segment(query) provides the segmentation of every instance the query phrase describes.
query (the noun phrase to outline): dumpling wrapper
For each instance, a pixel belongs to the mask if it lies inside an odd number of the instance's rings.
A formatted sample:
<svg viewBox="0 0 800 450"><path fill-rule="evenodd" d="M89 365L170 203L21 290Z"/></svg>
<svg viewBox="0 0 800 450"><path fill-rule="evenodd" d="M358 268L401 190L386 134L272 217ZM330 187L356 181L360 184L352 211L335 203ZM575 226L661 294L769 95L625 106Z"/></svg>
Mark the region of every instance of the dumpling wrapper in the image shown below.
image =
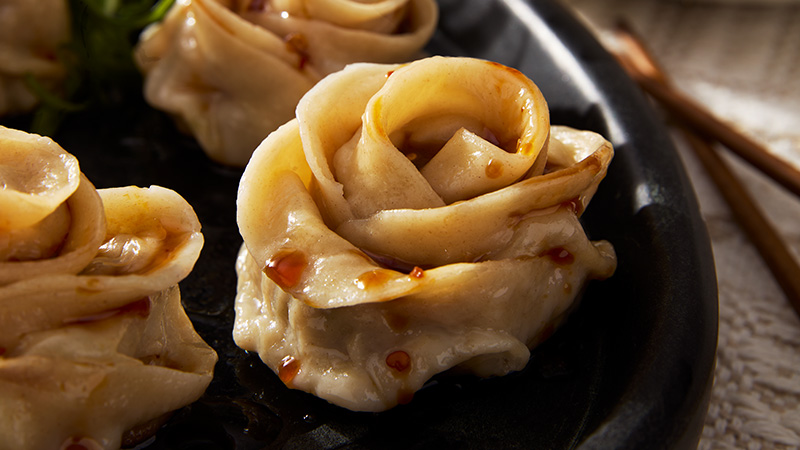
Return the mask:
<svg viewBox="0 0 800 450"><path fill-rule="evenodd" d="M191 272L203 246L200 224L190 205L175 191L155 186L148 188L128 187L96 190L78 168L77 161L48 139L0 128L0 148L9 150L0 167L6 182L1 193L8 207L28 211L30 202L41 206L42 221L19 228L0 230L0 241L16 251L47 241L62 241L59 252L21 261L10 258L0 261L0 411L4 419L0 425L0 449L68 448L70 444L106 449L118 449L129 431L158 426L165 414L198 399L212 379L217 354L196 334L181 305L177 284ZM30 200L36 191L41 198Z"/></svg>
<svg viewBox="0 0 800 450"><path fill-rule="evenodd" d="M93 258L106 233L106 227L102 201L90 181L81 174L77 160L49 138L7 128L0 126L0 223L0 286L34 275L61 274L77 274Z"/></svg>
<svg viewBox="0 0 800 450"><path fill-rule="evenodd" d="M79 443L88 449L119 449L128 432L197 400L211 381L217 355L195 332L181 305L179 289L175 286L131 303L130 307L93 318L77 319L62 326L28 333L20 343L0 357L0 411L4 419L0 425L0 449L56 449Z"/></svg>
<svg viewBox="0 0 800 450"><path fill-rule="evenodd" d="M483 376L502 375L526 366L530 348L547 336L562 321L588 280L610 277L617 266L613 247L606 241L590 242L578 219L595 192L614 153L609 143L597 134L550 125L546 102L536 86L521 73L494 63L474 59L435 57L400 66L354 64L320 82L298 104L297 117L270 135L255 152L241 180L236 212L244 243L237 261L238 280L234 339L241 348L257 352L287 385L353 410L380 411L405 402L434 375L456 367Z"/></svg>
<svg viewBox="0 0 800 450"><path fill-rule="evenodd" d="M437 20L437 8L433 0L392 0L366 3L339 0L287 1L262 3L219 0L182 0L177 2L162 22L151 26L143 32L136 53L136 59L146 78L144 95L150 104L175 116L197 139L204 151L213 159L226 165L245 166L255 148L271 131L292 118L298 101L322 77L356 61L400 62L412 59L433 34Z"/></svg>
<svg viewBox="0 0 800 450"><path fill-rule="evenodd" d="M105 239L95 248L93 258L84 265L77 274L65 273L40 276L33 265L23 279L0 288L0 347L10 349L26 332L59 326L65 322L119 308L141 298L169 288L176 284L190 273L202 249L203 239L199 223L191 207L176 192L157 186L146 189L134 187L99 189L108 223Z"/></svg>

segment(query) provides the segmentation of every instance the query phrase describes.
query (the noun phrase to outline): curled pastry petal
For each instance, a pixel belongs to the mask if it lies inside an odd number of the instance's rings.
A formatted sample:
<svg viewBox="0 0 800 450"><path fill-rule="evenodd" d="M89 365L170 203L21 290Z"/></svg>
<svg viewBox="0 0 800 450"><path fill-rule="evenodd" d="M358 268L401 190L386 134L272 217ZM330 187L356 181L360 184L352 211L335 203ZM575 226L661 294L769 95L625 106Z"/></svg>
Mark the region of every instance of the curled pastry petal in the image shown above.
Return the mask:
<svg viewBox="0 0 800 450"><path fill-rule="evenodd" d="M94 257L84 265L79 274L53 274L45 278L29 273L27 278L0 288L0 329L0 347L12 348L25 333L59 326L120 308L138 299L173 286L189 274L202 249L203 241L199 223L190 206L174 191L155 186L148 189L131 187L100 190L109 224L104 242L94 248Z"/></svg>
<svg viewBox="0 0 800 450"><path fill-rule="evenodd" d="M8 243L5 259L0 262L0 412L7 418L0 426L0 449L71 448L72 444L105 449L120 448L129 430L155 432L165 414L198 399L211 380L216 354L195 332L180 303L178 283L190 273L204 244L199 222L190 205L174 191L155 186L146 189L131 187L96 190L80 172L76 160L47 139L31 136L3 147L19 157L6 159L2 167L16 193L30 193L41 187L43 200L53 204L50 213L33 225L0 231L0 243ZM34 257L34 250L49 242L58 242L57 249ZM80 178L65 194L50 193L68 185L73 172ZM51 161L69 161L63 166ZM8 202L11 208L23 202ZM32 257L17 260L22 253ZM127 440L125 447L137 444Z"/></svg>
<svg viewBox="0 0 800 450"><path fill-rule="evenodd" d="M80 171L77 160L48 138L0 127L0 185L0 286L32 276L64 273L75 274L81 271L94 256L105 235L106 228L102 202L93 185Z"/></svg>
<svg viewBox="0 0 800 450"><path fill-rule="evenodd" d="M145 96L151 104L174 115L193 134L210 157L225 164L244 166L255 148L268 133L293 117L295 108L302 95L324 76L356 61L397 62L409 60L423 47L434 31L438 11L433 0L389 0L365 3L346 0L251 2L230 2L223 0L185 0L177 3L164 21L149 28L142 35L136 54L137 62L146 76Z"/></svg>
<svg viewBox="0 0 800 450"><path fill-rule="evenodd" d="M30 226L40 221L50 214L78 188L80 177L80 172L77 160L50 139L0 126L0 145L4 149L0 156L0 223L0 229L14 229Z"/></svg>
<svg viewBox="0 0 800 450"><path fill-rule="evenodd" d="M132 447L137 442L124 442L125 437L133 431L154 421L159 425L169 413L198 399L212 379L216 355L195 333L181 306L178 288L172 287L150 297L145 297L113 315L67 324L56 329L43 330L27 334L22 342L0 358L0 413L6 418L0 426L4 440L0 447L9 449L70 448L67 444L82 441L85 448L115 449Z"/></svg>
<svg viewBox="0 0 800 450"><path fill-rule="evenodd" d="M434 57L404 65L355 64L321 81L299 102L297 117L270 135L253 154L240 182L236 214L244 243L237 263L238 283L234 340L244 349L256 351L287 385L310 392L334 403L356 410L380 411L406 401L433 375L456 367L483 376L501 375L525 366L531 348L547 336L567 316L587 281L611 277L616 267L616 253L607 241L590 242L578 220L604 177L614 153L610 143L595 133L550 125L546 102L534 84L517 71L493 63L472 59ZM334 115L326 113L333 104L339 105Z"/></svg>

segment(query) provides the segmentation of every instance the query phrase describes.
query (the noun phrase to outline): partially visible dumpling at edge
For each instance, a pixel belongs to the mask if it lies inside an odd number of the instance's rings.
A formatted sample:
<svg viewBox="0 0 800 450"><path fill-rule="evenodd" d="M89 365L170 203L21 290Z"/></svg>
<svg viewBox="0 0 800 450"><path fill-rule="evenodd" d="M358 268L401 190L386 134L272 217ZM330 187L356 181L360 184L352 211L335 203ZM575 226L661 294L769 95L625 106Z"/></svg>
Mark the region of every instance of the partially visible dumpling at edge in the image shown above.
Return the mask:
<svg viewBox="0 0 800 450"><path fill-rule="evenodd" d="M197 335L181 304L178 283L190 273L204 244L199 222L191 206L175 191L155 186L148 188L128 187L96 190L79 169L78 161L49 138L0 127L0 417L0 449L55 449L62 448L115 449L132 446L155 431L169 413L199 399L212 379L216 353Z"/></svg>

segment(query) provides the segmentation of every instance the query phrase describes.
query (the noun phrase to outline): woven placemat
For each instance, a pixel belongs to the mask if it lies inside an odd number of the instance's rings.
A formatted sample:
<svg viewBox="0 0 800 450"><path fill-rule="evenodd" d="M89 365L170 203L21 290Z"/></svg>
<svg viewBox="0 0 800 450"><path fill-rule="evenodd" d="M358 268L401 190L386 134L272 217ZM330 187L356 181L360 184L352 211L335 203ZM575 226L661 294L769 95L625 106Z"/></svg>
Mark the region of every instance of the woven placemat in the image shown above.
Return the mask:
<svg viewBox="0 0 800 450"><path fill-rule="evenodd" d="M608 0L565 0L603 41L617 19L623 17L635 27L679 87L727 121L768 146L771 151L800 167L800 6L795 2ZM695 188L712 242L719 286L719 334L714 386L699 449L779 449L800 447L800 320L788 304L759 255L735 222L724 202L698 162L677 135L676 144ZM735 171L797 256L800 251L800 201L736 157L723 151Z"/></svg>

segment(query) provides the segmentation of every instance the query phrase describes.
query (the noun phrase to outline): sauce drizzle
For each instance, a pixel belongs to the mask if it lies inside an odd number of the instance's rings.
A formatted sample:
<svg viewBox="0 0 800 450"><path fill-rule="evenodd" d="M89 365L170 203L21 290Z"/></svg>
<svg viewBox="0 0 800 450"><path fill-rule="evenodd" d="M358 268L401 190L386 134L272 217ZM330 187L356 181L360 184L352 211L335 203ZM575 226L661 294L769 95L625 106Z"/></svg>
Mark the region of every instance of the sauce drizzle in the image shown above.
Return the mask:
<svg viewBox="0 0 800 450"><path fill-rule="evenodd" d="M280 251L268 261L266 267L262 270L267 276L281 288L290 288L297 285L308 263L307 259L304 253L298 250L288 249Z"/></svg>
<svg viewBox="0 0 800 450"><path fill-rule="evenodd" d="M574 261L574 255L569 252L569 251L562 247L554 247L542 253L542 256L546 256L550 258L555 264L563 266L572 264Z"/></svg>
<svg viewBox="0 0 800 450"><path fill-rule="evenodd" d="M503 174L504 168L503 163L499 161L493 159L489 161L489 162L485 169L485 173L488 178L493 179L499 178Z"/></svg>
<svg viewBox="0 0 800 450"><path fill-rule="evenodd" d="M392 278L395 272L384 269L375 269L361 274L356 280L356 285L361 289L369 289L384 284Z"/></svg>
<svg viewBox="0 0 800 450"><path fill-rule="evenodd" d="M300 362L292 356L287 356L282 359L281 364L278 370L278 375L281 381L288 386L290 385L293 380L299 372L300 368Z"/></svg>
<svg viewBox="0 0 800 450"><path fill-rule="evenodd" d="M411 362L410 357L406 351L398 350L391 353L387 356L385 361L387 365L392 369L396 371L401 373L406 371L410 366Z"/></svg>

